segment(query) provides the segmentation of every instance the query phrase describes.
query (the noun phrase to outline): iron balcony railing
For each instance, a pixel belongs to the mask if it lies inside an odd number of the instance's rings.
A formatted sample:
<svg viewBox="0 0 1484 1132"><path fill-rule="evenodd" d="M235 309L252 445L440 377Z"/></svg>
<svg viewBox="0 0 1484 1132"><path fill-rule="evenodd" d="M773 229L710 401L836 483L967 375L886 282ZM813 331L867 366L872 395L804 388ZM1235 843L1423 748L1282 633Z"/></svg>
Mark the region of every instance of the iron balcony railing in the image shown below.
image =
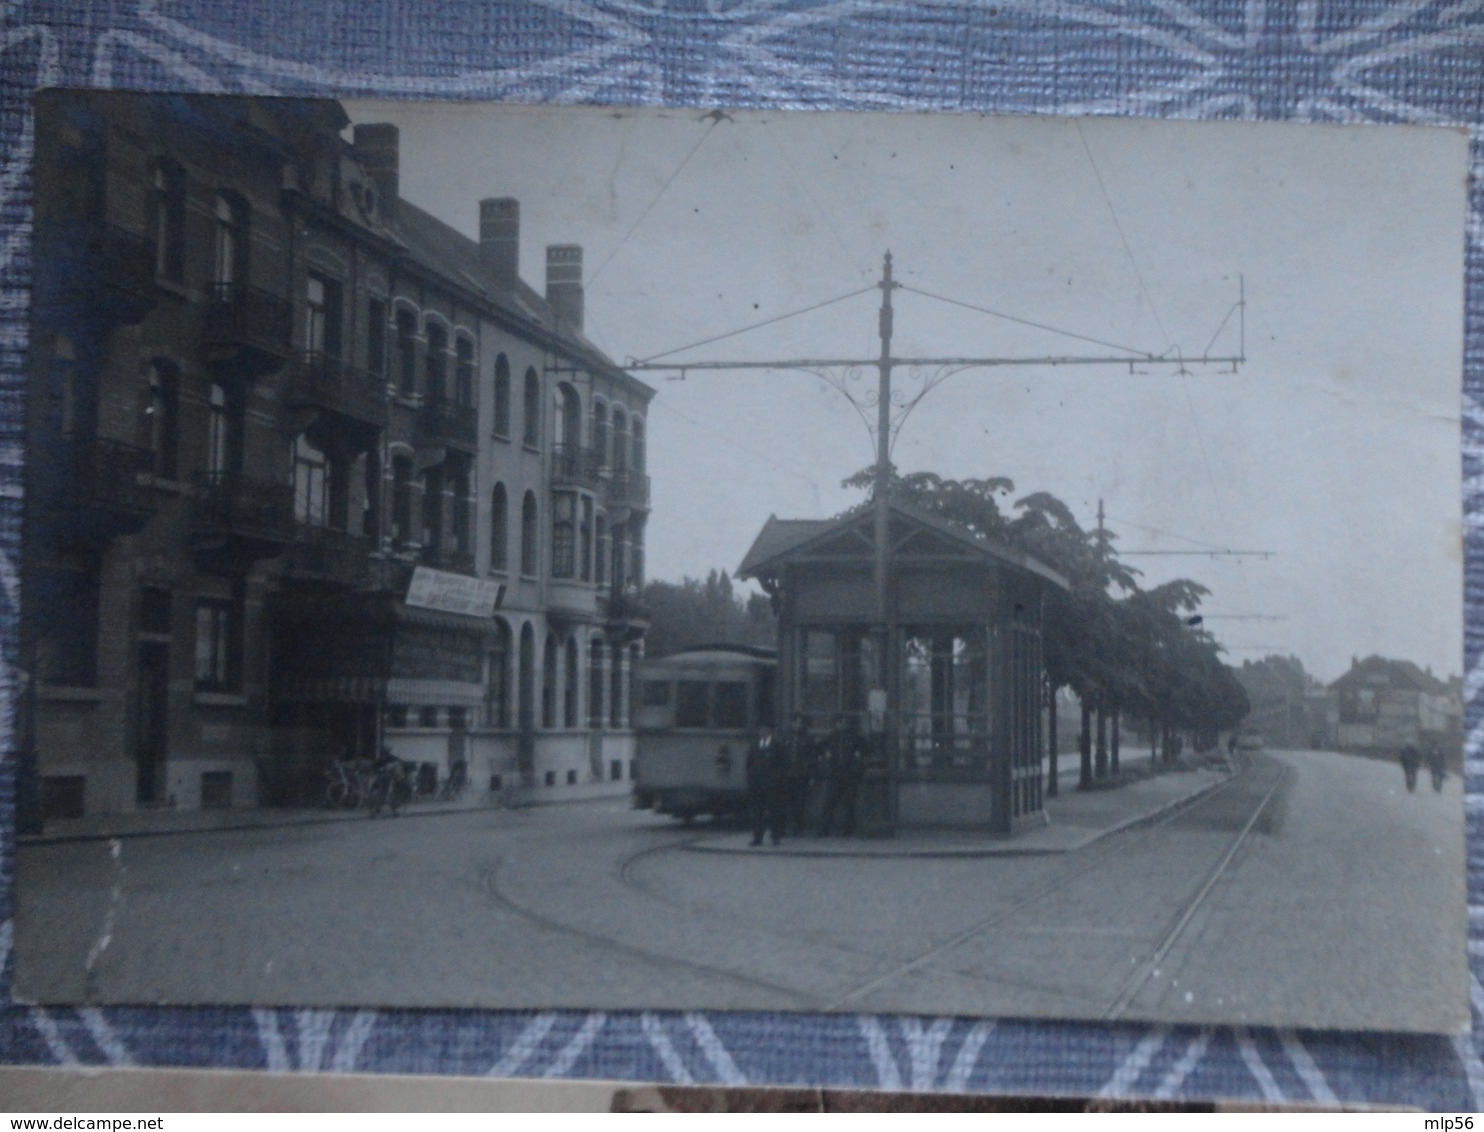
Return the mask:
<svg viewBox="0 0 1484 1132"><path fill-rule="evenodd" d="M208 472L199 474L196 481L197 493L192 517L194 530L201 535L231 534L269 541L289 543L294 538L293 490L290 484L259 480L236 472Z"/></svg>
<svg viewBox="0 0 1484 1132"><path fill-rule="evenodd" d="M285 393L286 403L290 405L311 405L328 409L355 419L376 424L384 424L387 414L386 384L384 378L320 351L303 351L296 356Z"/></svg>
<svg viewBox="0 0 1484 1132"><path fill-rule="evenodd" d="M453 444L473 451L477 446L477 412L474 406L443 399L434 399L422 404L418 414L418 438L425 443L442 444Z"/></svg>
<svg viewBox="0 0 1484 1132"><path fill-rule="evenodd" d="M629 471L615 472L609 482L608 494L610 502L628 505L632 507L648 508L650 494L650 477L646 474Z"/></svg>
<svg viewBox="0 0 1484 1132"><path fill-rule="evenodd" d="M569 444L556 444L553 449L552 481L554 485L570 485L594 487L600 482L601 454L595 449Z"/></svg>
<svg viewBox="0 0 1484 1132"><path fill-rule="evenodd" d="M265 363L272 359L283 360L290 353L291 307L285 300L246 283L213 283L206 310L205 339L212 347L246 351L260 356Z"/></svg>
<svg viewBox="0 0 1484 1132"><path fill-rule="evenodd" d="M358 588L370 584L372 577L370 556L375 548L375 541L369 538L322 526L299 525L287 555L287 566L290 576Z"/></svg>

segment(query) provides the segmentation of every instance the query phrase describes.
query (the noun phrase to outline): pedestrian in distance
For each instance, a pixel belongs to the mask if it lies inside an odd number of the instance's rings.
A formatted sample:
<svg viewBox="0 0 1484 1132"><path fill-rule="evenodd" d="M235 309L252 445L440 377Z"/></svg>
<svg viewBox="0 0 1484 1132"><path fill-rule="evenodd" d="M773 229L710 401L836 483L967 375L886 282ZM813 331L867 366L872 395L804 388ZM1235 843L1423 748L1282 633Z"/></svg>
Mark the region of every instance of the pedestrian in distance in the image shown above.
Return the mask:
<svg viewBox="0 0 1484 1132"><path fill-rule="evenodd" d="M858 788L864 771L864 754L862 738L854 721L842 713L836 717L835 726L824 739L821 770L825 785L825 795L820 819L819 836L829 836L833 831L836 811L842 811L844 836L855 836Z"/></svg>
<svg viewBox="0 0 1484 1132"><path fill-rule="evenodd" d="M776 742L771 729L765 727L748 751L746 762L746 780L753 847L762 844L765 831L770 833L773 845L780 844L784 823L781 801L785 769L781 745Z"/></svg>
<svg viewBox="0 0 1484 1132"><path fill-rule="evenodd" d="M1407 791L1415 792L1419 769L1422 759L1421 753L1413 743L1407 742L1399 753L1398 757L1403 769Z"/></svg>
<svg viewBox="0 0 1484 1132"><path fill-rule="evenodd" d="M807 821L810 792L815 776L817 756L816 744L808 729L807 720L803 712L795 713L792 727L785 739L785 766L783 786L783 813L785 828L795 837L803 834Z"/></svg>
<svg viewBox="0 0 1484 1132"><path fill-rule="evenodd" d="M1441 793L1447 773L1444 754L1437 743L1431 743L1425 756L1428 766L1434 791Z"/></svg>

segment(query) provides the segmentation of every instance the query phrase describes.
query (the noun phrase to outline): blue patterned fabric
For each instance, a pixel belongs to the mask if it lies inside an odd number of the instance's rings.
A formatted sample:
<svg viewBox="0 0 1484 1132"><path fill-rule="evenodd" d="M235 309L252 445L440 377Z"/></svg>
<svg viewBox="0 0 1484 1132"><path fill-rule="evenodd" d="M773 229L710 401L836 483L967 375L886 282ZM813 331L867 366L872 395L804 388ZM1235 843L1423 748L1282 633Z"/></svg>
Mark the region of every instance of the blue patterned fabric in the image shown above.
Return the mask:
<svg viewBox="0 0 1484 1132"><path fill-rule="evenodd" d="M1484 133L1484 9L1469 0L1207 0L909 0L888 4L859 0L438 0L320 0L217 4L202 0L39 0L7 4L0 19L0 625L4 646L0 714L9 725L14 663L22 388L29 254L30 91L57 84L148 90L780 107L984 110L1199 118L1454 123L1475 131L1468 248L1463 473L1467 526L1466 756L1473 1034L1460 1039L1082 1024L766 1014L625 1014L194 1009L30 1009L10 1003L13 756L0 769L0 1059L11 1062L478 1074L945 1089L1405 1103L1432 1109L1484 1109L1484 773L1480 728L1484 590Z"/></svg>

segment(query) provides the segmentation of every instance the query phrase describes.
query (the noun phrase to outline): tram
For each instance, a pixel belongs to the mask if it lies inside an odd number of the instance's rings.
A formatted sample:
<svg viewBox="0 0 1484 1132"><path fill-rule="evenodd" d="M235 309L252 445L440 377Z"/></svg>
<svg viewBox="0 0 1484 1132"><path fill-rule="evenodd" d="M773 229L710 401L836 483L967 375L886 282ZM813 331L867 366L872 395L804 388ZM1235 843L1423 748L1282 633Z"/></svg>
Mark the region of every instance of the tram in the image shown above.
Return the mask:
<svg viewBox="0 0 1484 1132"><path fill-rule="evenodd" d="M637 735L636 804L689 822L703 813L720 817L743 810L746 804L746 755L760 728L774 726L777 653L774 649L735 644L707 644L687 648L666 657L642 660L639 667L639 698L635 724Z"/></svg>

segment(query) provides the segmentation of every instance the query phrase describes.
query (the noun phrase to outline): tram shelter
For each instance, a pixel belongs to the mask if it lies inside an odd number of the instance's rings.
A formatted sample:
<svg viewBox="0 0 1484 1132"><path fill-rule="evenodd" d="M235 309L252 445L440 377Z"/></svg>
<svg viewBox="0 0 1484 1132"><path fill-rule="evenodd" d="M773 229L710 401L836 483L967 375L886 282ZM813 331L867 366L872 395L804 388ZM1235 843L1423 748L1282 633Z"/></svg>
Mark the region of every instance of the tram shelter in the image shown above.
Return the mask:
<svg viewBox="0 0 1484 1132"><path fill-rule="evenodd" d="M878 591L876 517L871 503L831 520L781 520L770 515L738 570L738 577L754 578L774 599L779 619L778 721L783 728L801 711L816 737L829 729L840 712L861 722L870 753L859 797L860 833L888 837L900 829L952 829L1005 835L1042 812L1041 762L1045 680L1042 635L1046 607L1068 589L1066 580L1051 567L1011 547L983 539L910 503L889 501L884 596Z"/></svg>

